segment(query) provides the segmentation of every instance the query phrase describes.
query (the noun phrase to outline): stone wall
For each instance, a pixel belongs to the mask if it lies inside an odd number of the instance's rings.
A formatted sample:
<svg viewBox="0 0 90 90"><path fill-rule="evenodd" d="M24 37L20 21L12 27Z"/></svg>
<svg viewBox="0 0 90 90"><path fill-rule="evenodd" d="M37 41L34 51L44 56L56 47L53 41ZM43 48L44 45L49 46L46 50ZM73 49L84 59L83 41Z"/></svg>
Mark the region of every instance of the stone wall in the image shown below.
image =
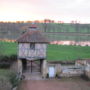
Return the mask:
<svg viewBox="0 0 90 90"><path fill-rule="evenodd" d="M52 67L53 67L55 72L54 71L55 75L54 77L57 77L55 76L60 77L66 77L79 76L84 75L88 77L90 80L90 64L85 60L80 60L76 61L76 63L72 65L65 65L67 64L63 65L62 64L57 62L55 63L56 62L52 63L46 61L48 60L43 60L42 64L42 68L41 73L42 71L42 77L45 78L49 75L49 68ZM12 70L15 72L18 72L19 76L23 75L22 74L22 68L23 70L22 65L22 61L20 60L18 60L12 64L11 69Z"/></svg>
<svg viewBox="0 0 90 90"><path fill-rule="evenodd" d="M23 69L22 65L22 61L20 60L18 60L18 73L20 77L22 74L22 69Z"/></svg>
<svg viewBox="0 0 90 90"><path fill-rule="evenodd" d="M40 44L41 43L36 43L35 45L35 49L31 49L30 47L30 43L19 43L19 51L18 55L19 53L18 57L21 58L30 58L28 59L33 58L39 58L37 57L41 58L45 58L46 56L46 52L47 44L42 43Z"/></svg>
<svg viewBox="0 0 90 90"><path fill-rule="evenodd" d="M52 67L56 70L54 71L55 75L54 77L69 77L76 76L80 76L84 74L84 67L82 66L78 66L74 64L75 65L63 65L59 63L47 63L48 65L48 69L51 67ZM50 71L48 70L48 75Z"/></svg>
<svg viewBox="0 0 90 90"><path fill-rule="evenodd" d="M86 64L85 73L85 74L90 80L90 64Z"/></svg>
<svg viewBox="0 0 90 90"><path fill-rule="evenodd" d="M59 77L59 76L62 72L62 69L61 64L56 64L55 67L56 76Z"/></svg>
<svg viewBox="0 0 90 90"><path fill-rule="evenodd" d="M21 60L17 60L13 62L10 68L10 70L16 73L17 75L18 73L18 77L20 77L21 79L23 67L22 66L22 61Z"/></svg>
<svg viewBox="0 0 90 90"><path fill-rule="evenodd" d="M88 59L86 60L78 60L76 61L76 65L81 66L85 67L84 68L84 75L89 78L87 79L90 79L90 60Z"/></svg>
<svg viewBox="0 0 90 90"><path fill-rule="evenodd" d="M16 72L17 74L18 70L18 61L16 61L18 60L14 61L10 67L10 70Z"/></svg>
<svg viewBox="0 0 90 90"><path fill-rule="evenodd" d="M42 77L45 78L47 77L48 71L48 65L46 60L43 60L42 67Z"/></svg>

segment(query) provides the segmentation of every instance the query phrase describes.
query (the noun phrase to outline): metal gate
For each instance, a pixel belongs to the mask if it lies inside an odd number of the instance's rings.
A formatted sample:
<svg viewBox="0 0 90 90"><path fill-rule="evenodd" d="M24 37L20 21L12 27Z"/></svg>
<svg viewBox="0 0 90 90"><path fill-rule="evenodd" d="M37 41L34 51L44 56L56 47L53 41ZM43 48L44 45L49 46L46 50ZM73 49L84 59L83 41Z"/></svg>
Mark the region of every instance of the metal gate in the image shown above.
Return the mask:
<svg viewBox="0 0 90 90"><path fill-rule="evenodd" d="M31 61L27 61L27 71L31 73L36 72L41 72L41 61L39 60L35 60Z"/></svg>

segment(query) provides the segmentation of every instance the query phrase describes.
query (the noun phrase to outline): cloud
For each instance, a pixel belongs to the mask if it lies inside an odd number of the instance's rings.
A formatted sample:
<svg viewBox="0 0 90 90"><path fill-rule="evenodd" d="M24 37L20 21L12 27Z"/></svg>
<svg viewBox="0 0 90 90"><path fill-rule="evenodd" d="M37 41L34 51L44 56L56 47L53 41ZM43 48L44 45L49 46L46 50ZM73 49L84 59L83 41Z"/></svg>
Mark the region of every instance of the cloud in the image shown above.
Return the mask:
<svg viewBox="0 0 90 90"><path fill-rule="evenodd" d="M62 18L70 20L70 18L72 19L76 18L75 19L79 18L83 19L83 18L87 19L86 18L90 19L89 17L90 15L90 11L89 13L90 7L90 0L0 0L0 16L1 18L1 14L4 19L3 15L4 16L8 18L10 18L10 17L12 14L14 19L15 15L19 18L22 18L19 16L23 16L22 19L24 16L24 20L27 16L28 18L28 19L32 17L36 19L45 18L59 19L63 19Z"/></svg>

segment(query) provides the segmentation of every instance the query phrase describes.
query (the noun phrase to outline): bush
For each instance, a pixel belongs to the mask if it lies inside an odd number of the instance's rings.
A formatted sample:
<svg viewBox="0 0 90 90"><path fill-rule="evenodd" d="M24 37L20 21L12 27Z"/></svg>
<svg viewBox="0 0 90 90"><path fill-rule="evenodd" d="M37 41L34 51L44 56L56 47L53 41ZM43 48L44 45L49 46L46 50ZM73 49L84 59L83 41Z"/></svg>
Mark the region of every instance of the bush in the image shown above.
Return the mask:
<svg viewBox="0 0 90 90"><path fill-rule="evenodd" d="M11 90L12 86L8 79L7 78L3 76L4 77L0 77L0 90Z"/></svg>
<svg viewBox="0 0 90 90"><path fill-rule="evenodd" d="M13 87L17 86L19 82L19 79L15 73L12 73L9 77L11 78L9 79Z"/></svg>
<svg viewBox="0 0 90 90"><path fill-rule="evenodd" d="M12 63L16 60L17 60L17 55L13 55L9 56L0 56L0 68L9 68Z"/></svg>
<svg viewBox="0 0 90 90"><path fill-rule="evenodd" d="M0 68L9 68L10 67L10 63L6 62L0 62Z"/></svg>
<svg viewBox="0 0 90 90"><path fill-rule="evenodd" d="M4 87L2 88L6 87L3 85L7 85L7 84L11 86L10 87L12 86L13 87L17 86L19 82L19 78L17 77L16 73L12 72L8 70L2 69L0 69L0 83L2 83L0 86L0 87ZM0 89L1 90L7 90L7 89ZM9 88L8 90L11 90ZM5 83L6 81L6 84ZM12 85L10 85L10 84L11 84ZM10 86L8 86L8 87L9 87Z"/></svg>
<svg viewBox="0 0 90 90"><path fill-rule="evenodd" d="M12 62L16 60L17 60L17 55L11 55L10 58L11 63Z"/></svg>

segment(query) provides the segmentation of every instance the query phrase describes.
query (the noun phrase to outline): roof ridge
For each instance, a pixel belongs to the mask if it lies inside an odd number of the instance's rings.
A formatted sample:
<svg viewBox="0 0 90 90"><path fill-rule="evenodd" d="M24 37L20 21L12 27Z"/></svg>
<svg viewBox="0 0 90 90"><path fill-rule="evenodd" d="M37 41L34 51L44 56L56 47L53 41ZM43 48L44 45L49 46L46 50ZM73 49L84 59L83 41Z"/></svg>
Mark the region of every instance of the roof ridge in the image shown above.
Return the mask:
<svg viewBox="0 0 90 90"><path fill-rule="evenodd" d="M46 38L41 31L37 30L38 31L31 31L25 32L18 40L17 38L17 42L44 42L48 43L49 42Z"/></svg>

